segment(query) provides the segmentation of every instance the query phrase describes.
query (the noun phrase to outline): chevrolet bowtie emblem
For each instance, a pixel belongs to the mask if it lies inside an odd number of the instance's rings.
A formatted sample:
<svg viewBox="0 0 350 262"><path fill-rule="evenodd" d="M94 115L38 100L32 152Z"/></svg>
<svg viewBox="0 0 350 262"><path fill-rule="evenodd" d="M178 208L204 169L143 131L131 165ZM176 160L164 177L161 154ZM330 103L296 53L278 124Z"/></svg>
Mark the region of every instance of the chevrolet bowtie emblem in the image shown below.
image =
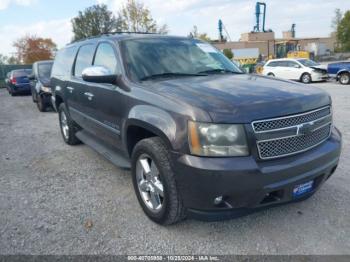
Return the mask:
<svg viewBox="0 0 350 262"><path fill-rule="evenodd" d="M297 126L297 135L306 135L312 133L314 130L314 122L311 122L307 123L301 124Z"/></svg>

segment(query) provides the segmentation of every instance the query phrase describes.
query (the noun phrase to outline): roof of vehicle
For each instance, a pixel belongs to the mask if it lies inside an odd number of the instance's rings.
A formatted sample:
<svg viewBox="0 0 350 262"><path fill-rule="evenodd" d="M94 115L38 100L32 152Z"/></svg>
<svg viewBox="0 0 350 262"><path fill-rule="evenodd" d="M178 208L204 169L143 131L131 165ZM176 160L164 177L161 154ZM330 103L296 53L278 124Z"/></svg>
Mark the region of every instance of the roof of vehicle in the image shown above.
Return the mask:
<svg viewBox="0 0 350 262"><path fill-rule="evenodd" d="M38 61L33 64L39 64L52 63L55 61L53 60L41 60L43 61Z"/></svg>
<svg viewBox="0 0 350 262"><path fill-rule="evenodd" d="M129 32L116 32L114 33L104 34L92 37L79 40L78 40L67 45L68 46L73 46L79 43L85 42L94 41L102 39L113 40L117 41L124 40L132 39L153 38L174 38L185 39L189 37L181 36L176 36L168 35L153 33L149 33Z"/></svg>
<svg viewBox="0 0 350 262"><path fill-rule="evenodd" d="M305 58L281 58L279 59L271 59L267 62L278 61L292 61L305 60Z"/></svg>
<svg viewBox="0 0 350 262"><path fill-rule="evenodd" d="M24 68L26 69L20 69L12 70L11 73L14 72L28 71L32 71L32 69Z"/></svg>

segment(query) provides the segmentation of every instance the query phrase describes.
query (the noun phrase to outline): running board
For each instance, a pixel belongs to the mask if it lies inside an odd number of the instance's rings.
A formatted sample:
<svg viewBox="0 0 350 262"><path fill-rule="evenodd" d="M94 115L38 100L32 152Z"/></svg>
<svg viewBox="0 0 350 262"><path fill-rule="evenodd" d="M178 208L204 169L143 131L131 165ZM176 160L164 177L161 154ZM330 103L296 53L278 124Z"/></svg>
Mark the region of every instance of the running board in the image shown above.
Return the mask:
<svg viewBox="0 0 350 262"><path fill-rule="evenodd" d="M129 160L125 157L123 156L110 146L105 143L99 139L90 134L86 131L83 130L76 133L76 137L84 143L106 158L108 160L118 167L122 168L123 169L131 169L131 164Z"/></svg>

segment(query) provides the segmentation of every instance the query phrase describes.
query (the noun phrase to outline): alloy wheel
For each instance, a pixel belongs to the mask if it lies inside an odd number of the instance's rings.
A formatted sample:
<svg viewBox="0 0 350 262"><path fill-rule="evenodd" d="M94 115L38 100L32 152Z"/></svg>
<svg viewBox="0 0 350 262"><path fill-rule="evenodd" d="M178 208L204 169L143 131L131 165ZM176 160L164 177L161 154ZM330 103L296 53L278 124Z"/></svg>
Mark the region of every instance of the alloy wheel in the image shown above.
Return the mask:
<svg viewBox="0 0 350 262"><path fill-rule="evenodd" d="M142 199L147 208L152 212L157 213L162 209L164 201L164 187L162 182L160 178L160 174L155 162L154 162L150 156L146 154L142 154L138 159L136 165L136 176L138 189L140 193Z"/></svg>
<svg viewBox="0 0 350 262"><path fill-rule="evenodd" d="M62 132L65 139L68 139L69 137L69 128L67 119L66 115L64 111L63 110L60 114L60 120Z"/></svg>
<svg viewBox="0 0 350 262"><path fill-rule="evenodd" d="M350 78L349 80L350 76L347 74L342 74L340 78L341 85L342 84L346 84L350 82Z"/></svg>

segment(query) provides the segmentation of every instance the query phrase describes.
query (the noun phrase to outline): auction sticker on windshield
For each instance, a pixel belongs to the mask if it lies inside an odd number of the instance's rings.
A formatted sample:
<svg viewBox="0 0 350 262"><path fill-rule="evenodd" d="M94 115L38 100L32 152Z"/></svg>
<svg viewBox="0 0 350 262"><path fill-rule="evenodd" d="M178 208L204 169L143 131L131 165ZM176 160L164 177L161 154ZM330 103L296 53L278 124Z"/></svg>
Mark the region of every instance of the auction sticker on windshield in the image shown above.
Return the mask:
<svg viewBox="0 0 350 262"><path fill-rule="evenodd" d="M216 53L219 51L215 49L215 48L208 44L202 43L197 43L196 45L203 51L207 53Z"/></svg>

